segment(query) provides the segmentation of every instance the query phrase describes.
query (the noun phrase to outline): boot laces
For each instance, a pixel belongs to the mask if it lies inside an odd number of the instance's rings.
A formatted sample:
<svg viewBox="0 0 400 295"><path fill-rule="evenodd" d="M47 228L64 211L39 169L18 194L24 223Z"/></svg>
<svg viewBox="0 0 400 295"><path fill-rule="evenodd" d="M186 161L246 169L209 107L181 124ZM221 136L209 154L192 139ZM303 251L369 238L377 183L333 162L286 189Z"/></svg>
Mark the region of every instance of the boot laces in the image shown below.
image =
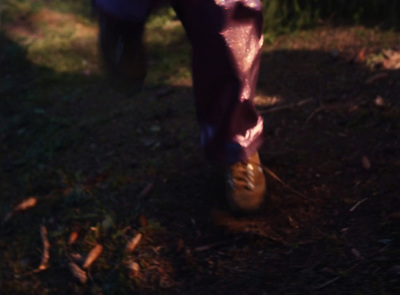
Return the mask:
<svg viewBox="0 0 400 295"><path fill-rule="evenodd" d="M250 191L254 190L255 187L254 182L254 177L255 169L257 169L254 164L250 163L247 163L239 162L230 167L230 169L228 175L228 183L232 188L233 189L245 189Z"/></svg>

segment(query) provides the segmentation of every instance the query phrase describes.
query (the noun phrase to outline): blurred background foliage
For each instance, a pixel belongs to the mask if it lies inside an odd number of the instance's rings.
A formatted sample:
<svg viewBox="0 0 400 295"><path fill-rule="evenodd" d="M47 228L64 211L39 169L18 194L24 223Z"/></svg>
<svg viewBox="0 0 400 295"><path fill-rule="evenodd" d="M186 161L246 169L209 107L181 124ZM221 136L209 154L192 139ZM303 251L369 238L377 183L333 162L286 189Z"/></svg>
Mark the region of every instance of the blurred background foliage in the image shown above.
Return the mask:
<svg viewBox="0 0 400 295"><path fill-rule="evenodd" d="M378 25L383 29L398 29L400 26L400 2L396 0L299 0L262 0L264 6L265 28L266 35L273 36L279 34L310 27L326 22L333 24L359 25L374 26Z"/></svg>
<svg viewBox="0 0 400 295"><path fill-rule="evenodd" d="M319 18L324 19L328 18L338 20L343 20L355 22L384 21L391 25L399 25L400 5L399 0L302 0L261 0L264 5L264 10L265 16L268 26L290 25L296 27L298 26L309 25ZM71 12L72 11L82 13L87 16L90 14L90 0L2 0L2 10L13 8L20 11L25 7L31 10L33 6L39 8L44 5L58 10Z"/></svg>
<svg viewBox="0 0 400 295"><path fill-rule="evenodd" d="M260 0L264 3L265 33L272 35L284 33L303 28L309 27L325 21L352 25L356 24L373 25L379 24L383 29L400 28L400 1L396 0L292 0ZM8 20L14 16L16 12L20 13L24 11L33 11L44 6L63 12L74 12L85 18L89 18L91 11L90 6L91 0L3 0L1 9L4 13L3 20ZM171 15L170 9L163 9L158 15L166 14Z"/></svg>

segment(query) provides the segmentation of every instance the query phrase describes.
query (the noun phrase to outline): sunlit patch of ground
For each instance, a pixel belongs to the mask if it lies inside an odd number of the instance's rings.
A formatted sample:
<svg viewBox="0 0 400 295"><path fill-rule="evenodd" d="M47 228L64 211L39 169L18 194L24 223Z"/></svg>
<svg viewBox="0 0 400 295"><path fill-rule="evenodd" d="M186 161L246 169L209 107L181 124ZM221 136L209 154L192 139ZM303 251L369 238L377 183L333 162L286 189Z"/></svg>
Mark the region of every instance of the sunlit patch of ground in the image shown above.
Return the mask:
<svg viewBox="0 0 400 295"><path fill-rule="evenodd" d="M276 96L265 96L259 95L254 98L254 102L256 106L261 107L269 107L282 103L282 99Z"/></svg>
<svg viewBox="0 0 400 295"><path fill-rule="evenodd" d="M4 28L8 36L14 41L27 49L27 57L33 64L51 69L58 73L84 71L88 73L98 70L97 51L97 27L93 25L83 24L73 13L61 13L47 8L43 8L35 13L24 16L11 23L5 23Z"/></svg>

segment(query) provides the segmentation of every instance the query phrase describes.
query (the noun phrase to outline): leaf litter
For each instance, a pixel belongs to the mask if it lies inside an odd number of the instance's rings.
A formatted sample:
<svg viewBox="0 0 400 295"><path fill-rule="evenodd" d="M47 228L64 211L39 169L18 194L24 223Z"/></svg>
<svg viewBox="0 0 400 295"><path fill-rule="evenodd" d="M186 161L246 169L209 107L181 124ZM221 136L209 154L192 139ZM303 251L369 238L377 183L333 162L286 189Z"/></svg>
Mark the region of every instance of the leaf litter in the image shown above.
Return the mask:
<svg viewBox="0 0 400 295"><path fill-rule="evenodd" d="M207 218L206 215L202 215L198 212L202 210L202 207L198 208L200 210L192 210L192 207L196 207L196 205L187 203L187 200L183 200L179 207L178 205L179 210L181 210L179 214L170 214L169 210L164 210L168 212L163 216L164 213L160 211L156 214L152 211L149 213L145 211L144 213L150 218L154 218L154 215L157 215L157 219L161 219L166 216L169 217L175 215L173 218L179 218L178 215L189 216L191 217L188 220L193 217L192 214L198 214L201 216L196 216L196 220L198 220L200 224L199 227L204 231L204 235L207 235L210 231L216 236L213 241L212 236L209 240L205 240L204 243L207 246L201 246L196 249L203 250L196 253L200 255L196 256L195 254L189 262L183 262L184 269L185 270L178 274L182 276L183 278L184 287L190 288L194 286L192 284L199 286L206 281L207 282L211 282L205 286L204 289L208 291L217 290L212 288L217 288L222 293L229 293L229 286L235 291L240 292L241 290L240 288L236 289L236 285L240 287L241 280L242 278L248 279L247 275L261 273L267 277L271 279L270 282L262 283L260 279L260 285L264 286L264 284L266 288L264 290L266 294L268 287L273 289L272 293L274 293L274 287L278 295L282 289L284 294L286 290L289 293L294 290L297 290L298 285L295 284L300 284L303 286L304 282L309 282L302 279L310 279L304 275L302 271L295 274L291 274L288 270L286 278L284 273L287 269L288 264L290 265L291 261L296 259L300 260L304 257L310 260L314 259L314 255L316 256L320 255L321 249L318 248L318 238L315 239L313 246L306 249L302 248L300 242L297 244L285 244L284 246L280 246L278 251L267 242L260 241L258 238L254 238L241 244L237 244L232 243L232 249L224 249L220 251L210 251L220 247L218 247L218 244L212 243L216 238L217 242L220 238L220 234L215 234L213 230L208 228L204 230L204 222ZM348 221L345 217L339 215L349 211L347 207L343 208L334 207L332 204L337 204L333 202L329 202L330 200L323 199L326 201L326 205L329 209L325 213L329 213L322 216L324 217L321 222L317 221L313 224L312 215L313 215L312 208L311 209L307 207L306 209L302 208L302 207L295 203L291 203L290 205L285 204L285 206L277 206L273 203L274 206L270 213L270 216L264 218L266 221L264 222L265 228L270 225L269 218L273 221L273 217L280 214L287 216L293 216L295 221L301 225L300 229L301 228L305 228L310 229L310 231L318 237L319 237L318 231L314 231L314 227L318 227L318 230L322 232L321 236L327 237L330 234L326 227L330 227L334 226L335 222L339 222L341 224ZM315 197L312 190L315 190L315 195L318 197L323 195L327 195L334 194L330 190L334 189L334 184L336 180L332 181L328 179L324 179L322 178L317 181L308 179L308 173L305 169L301 167L301 163L307 161L307 166L311 166L315 163L308 158L300 158L303 157L300 153L294 152L292 154L287 156L287 159L277 159L283 161L278 161L281 166L287 170L287 175L283 175L282 178L285 179L291 175L290 173L297 176L300 181L293 186L298 186L302 188L310 186L313 189L307 189L304 195L292 189L288 189L287 185L283 183L284 187L293 193L303 198L306 197L313 198ZM345 162L351 158L356 164L354 169L358 169L360 163L359 154L354 158L349 157L344 159L337 157L336 159L337 154L335 154L335 149L323 142L324 136L323 132L328 133L330 137L334 137L333 133L331 129L333 125L338 124L343 124L340 126L345 126L341 129L345 130L346 128L347 130L343 132L351 131L358 131L351 128L347 121L343 120L344 114L341 114L335 117L334 114L327 114L329 119L333 118L326 127L326 129L322 131L311 124L315 123L309 120L309 126L305 126L308 128L312 127L315 128L313 135L311 139L309 139L310 143L306 148L313 147L318 149L317 145L313 146L311 143L315 141L319 141L318 142L318 146L323 146L328 152L332 153L329 159L333 159L341 164L341 161ZM290 103L290 99L288 105L283 105L284 109L272 109L269 115L273 116L276 112L275 111L279 110L283 112L293 112L295 108L296 116L289 114L289 121L294 118L297 119L296 117L301 115L302 113L307 111L306 106L307 108L308 103L303 105L298 103ZM79 259L76 259L76 262L70 261L72 262L68 265L71 272L76 279L84 285L88 281L87 273L79 266L82 266L82 260L80 263ZM340 258L342 256L335 254L340 252L341 248L335 246L343 242L335 240L334 242L329 243L329 240L325 240L331 249L323 249L328 253L323 253L328 255L330 255L334 258L338 258L339 261L333 262L334 266L338 266L340 268L345 262L341 261ZM186 231L185 226L184 226L176 232L170 231L170 239L174 239L172 237L178 236L180 239L184 239L186 244L191 245L192 241L191 233L187 233L190 231ZM325 283L316 288L321 289L329 285L329 289L330 290L326 289L327 294L334 293L339 293L340 291L338 284L333 285L333 283L343 276L338 276L333 279L329 280ZM343 179L346 177L346 166L338 168L344 171L343 175L344 175L342 179L337 179L340 184L340 192L347 193L347 189L349 192L349 194L353 193L351 185L350 189L346 184L347 179ZM371 82L374 87L381 87L380 84L389 83L393 73L390 73L388 79L382 76L374 77L375 81ZM220 268L215 271L210 267L205 267L202 265L210 258L217 258ZM361 51L357 51L357 56L353 59L355 59L357 63L365 63L368 58L367 53L363 48ZM364 85L364 83L368 77L373 77L374 74L370 72L360 73L360 79L355 83L351 86L357 87L357 85ZM296 130L287 138L282 138L282 135L276 136L276 140L279 144L286 143L286 139L290 138L294 145L299 142L296 142L296 134ZM132 263L130 267L133 271L137 270L141 264L145 265L150 263L145 258L141 258L140 257L141 261L137 260L137 261L131 260ZM340 91L346 94L348 99L353 99L352 94L348 94L349 90L346 86L344 82L341 84L334 87L341 90ZM307 140L307 134L308 130L305 128L302 130L302 135L305 139L299 144L298 150L304 149L305 147L301 145L303 143ZM312 216L308 219L304 219L308 222L305 222L301 219L298 218L297 212L302 211L300 210L305 210L304 216L305 215L309 214L307 215ZM275 260L268 258L266 255L265 257L257 251L263 251L259 249L267 249L271 257L275 256L279 258ZM177 268L183 266L179 264L183 258L179 257L168 257L175 263L180 266ZM279 223L273 224L272 222L272 226L276 225L276 232L279 237L279 231L284 231L284 228ZM354 223L360 222L360 218L362 218L362 215L356 215L360 212L355 212L357 213L352 214L352 218L356 221ZM153 234L152 238L154 243L161 243L166 241L162 239L158 240L157 234ZM322 152L317 150L312 152L315 153L321 158L316 157L319 160L315 161L320 167L319 159L324 157ZM146 171L147 175L145 176L144 174L139 177L141 180L145 177L152 173L157 174L161 172L157 171L149 171L152 169L148 169L150 170ZM331 88L323 86L325 87L322 95L328 94L336 89ZM148 192L152 190L144 190L145 194L140 194L138 199L142 198L146 199L149 194ZM368 226L368 224L379 224L379 219L377 223L377 218L374 218L374 215L369 216L373 220L365 226ZM324 65L325 69L321 69L323 78L328 77L324 71L332 65ZM167 187L167 189L165 192L166 196L169 193L174 194L175 198L177 193L172 188L169 192ZM124 247L124 241L120 243L113 241L115 247ZM102 200L91 204L91 206L102 206L101 202L105 202ZM329 75L328 83L332 81L335 82L335 75ZM385 104L387 98L388 103L390 103L390 97L386 98L387 94L388 93L382 92L381 93L385 98ZM189 193L192 194L196 197L198 192L197 193L196 189L190 190L189 188ZM154 288L153 280L148 282L147 288ZM299 98L303 98L311 97L308 95L304 95L299 90ZM134 285L136 286L131 288L135 290L132 292L139 292L138 290L142 286L138 286ZM287 212L290 208L290 206L293 206L295 210L293 210L294 214L288 213ZM387 199L388 204L385 204L387 209L388 208L394 209L390 212L397 209L390 206L389 202ZM387 232L385 232L385 236L389 236L395 232L387 230ZM13 211L9 218L15 213L23 211L29 209L29 205L28 208L20 211L19 210ZM101 252L93 256L93 257L97 256L96 258L92 258L92 263L98 258L101 253ZM356 283L357 281L358 283L356 274L350 273L350 275L345 277L347 278L354 275ZM287 279L288 284L284 286L280 286L279 284L285 282L285 279ZM372 182L374 180L372 175L368 175L368 180ZM371 202L366 203L366 209L371 208L367 207L373 202L371 198ZM375 160L378 162L379 159L381 162L385 155L378 155L382 158ZM387 64L383 67L391 67L395 68L398 66L394 66ZM145 267L141 270L143 274L148 271ZM155 260L159 259L159 257L152 257L148 260ZM188 212L184 212L181 207L188 208ZM163 130L167 124L161 125L165 122L160 122L160 126L163 126ZM79 216L80 212L77 210L81 208L76 208L77 212L75 216ZM76 154L73 158L77 160L80 155ZM185 273L188 268L190 276L188 277ZM251 269L247 274L247 266L255 269ZM392 126L396 126L394 122L392 125L386 128L395 128ZM365 184L364 187L359 186L369 192L366 188L368 186ZM221 284L216 278L220 278L220 277L225 279L221 280ZM293 126L288 125L286 129L290 130ZM348 70L353 73L351 68L346 68L346 72ZM75 242L70 244L71 246L76 247ZM169 285L160 282L160 285L167 286ZM334 57L338 59L338 63L340 63L340 56L338 57ZM354 176L360 176L352 173L350 178ZM334 145L338 145L338 141L331 144ZM237 222L239 223L243 222L240 218ZM390 187L391 183L381 185L386 185ZM147 225L147 221L140 223ZM186 279L190 280L192 279L195 281L184 281ZM287 81L292 82L289 76ZM271 178L274 178L275 173L271 175ZM321 182L326 181L326 183L318 183L319 180ZM101 278L102 273L100 270L99 275ZM98 165L102 164L101 161L98 161ZM148 247L143 247L145 252ZM289 82L287 88L291 88ZM190 162L192 158L188 158L188 162ZM382 210L378 212L386 212L388 211ZM153 231L157 233L158 229L156 230L152 229ZM350 237L355 239L358 235L353 235L356 237ZM286 99L287 98L284 93L283 97ZM207 205L207 198L205 198L205 202ZM190 275L196 273L196 276L192 276ZM122 227L126 226L128 224L123 224ZM209 256L206 250L209 249ZM158 194L155 198L156 202L157 200ZM301 60L292 59L295 61L299 61ZM342 144L344 143L340 143L341 146L346 146ZM174 204L170 205L173 209ZM77 105L81 108L83 105ZM318 136L315 136L319 130ZM279 182L280 178L275 180ZM151 230L151 224L148 226ZM234 256L236 252L239 255ZM315 259L319 261L318 256ZM316 52L313 57L317 56ZM310 196L307 195L312 191ZM394 59L394 57L390 57L390 59ZM315 80L315 84L319 83ZM323 140L321 144L319 140ZM97 220L97 221L101 223L101 220ZM362 278L357 278L362 281ZM331 34L334 35L336 31ZM322 122L317 122L323 124L323 120ZM91 216L92 219L96 217ZM359 124L357 121L354 123ZM114 186L117 187L118 183ZM314 63L310 63L311 66ZM284 90L287 87L283 87ZM171 95L171 101L173 98ZM365 97L361 98L365 100ZM322 109L326 111L326 108ZM300 118L301 121L304 118ZM368 130L369 132L374 130ZM355 135L358 132L354 132ZM391 166L392 170L394 166ZM349 168L350 171L353 168ZM195 173L194 176L198 176ZM362 200L362 194L360 198ZM376 204L374 203L370 207ZM171 221L172 224L175 221ZM167 221L166 224L170 224ZM225 259L224 261L224 257L228 257ZM42 257L42 263L44 260ZM203 182L198 181L202 184ZM255 222L258 223L257 219ZM387 56L390 54L385 54ZM308 88L313 88L312 86ZM396 153L395 151L391 153ZM85 157L87 154L85 152ZM190 170L189 174L192 172ZM365 182L360 182L363 184ZM172 201L168 199L167 201ZM384 200L381 202L386 202ZM88 259L90 255L86 258ZM389 59L388 57L384 58ZM327 175L330 172L328 171ZM308 269L303 268L304 270ZM357 76L356 74L353 76ZM337 194L339 197L341 196ZM286 202L282 202L282 204L284 203ZM384 120L385 118L381 119ZM284 69L284 67L281 68ZM266 86L262 85L264 87ZM273 144L270 145L273 146ZM393 146L396 147L396 145ZM177 190L179 192L181 191ZM180 195L177 196L180 197ZM127 221L130 222L130 220ZM181 223L184 224L184 222ZM293 238L296 239L296 237ZM62 242L65 243L65 241ZM70 255L73 256L73 254ZM383 85L382 88L383 90ZM371 96L374 97L376 96ZM185 160L186 162L186 157ZM363 173L366 174L368 173ZM164 193L163 196L164 198ZM317 280L320 281L322 280ZM225 286L224 284L225 281ZM147 292L150 293L152 292ZM111 142L112 145L112 141Z"/></svg>
<svg viewBox="0 0 400 295"><path fill-rule="evenodd" d="M74 278L76 278L81 284L85 284L87 282L88 278L88 277L85 271L80 268L79 266L72 262L71 261L68 265L68 267L70 271Z"/></svg>
<svg viewBox="0 0 400 295"><path fill-rule="evenodd" d="M87 269L92 265L94 261L98 259L98 258L101 254L103 250L103 246L101 244L97 244L88 254L84 262L82 267L85 269Z"/></svg>
<svg viewBox="0 0 400 295"><path fill-rule="evenodd" d="M142 234L140 233L139 232L136 236L129 240L127 244L126 243L125 251L128 253L132 253L138 245L140 242L142 238Z"/></svg>
<svg viewBox="0 0 400 295"><path fill-rule="evenodd" d="M22 201L22 202L15 206L13 210L7 214L3 220L3 224L10 220L15 214L23 211L27 210L36 206L38 202L37 198L33 197L31 197L29 198Z"/></svg>
<svg viewBox="0 0 400 295"><path fill-rule="evenodd" d="M40 264L38 268L39 271L44 270L48 268L49 266L49 262L50 256L49 252L50 248L50 244L48 239L48 235L47 228L43 225L41 225L40 230L41 237L43 246L41 263Z"/></svg>

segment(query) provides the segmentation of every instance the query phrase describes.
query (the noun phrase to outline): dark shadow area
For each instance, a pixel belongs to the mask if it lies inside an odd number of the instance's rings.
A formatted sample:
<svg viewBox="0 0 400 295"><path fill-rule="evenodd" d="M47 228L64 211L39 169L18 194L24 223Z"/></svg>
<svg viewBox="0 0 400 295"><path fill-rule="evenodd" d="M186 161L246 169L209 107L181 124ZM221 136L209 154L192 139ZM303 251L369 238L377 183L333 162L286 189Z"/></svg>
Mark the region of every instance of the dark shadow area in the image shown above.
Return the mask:
<svg viewBox="0 0 400 295"><path fill-rule="evenodd" d="M362 293L370 294L397 287L397 280L387 283L396 262L385 260L396 253L399 242L396 217L400 206L397 184L399 149L399 115L400 71L368 66L352 57L352 52L342 52L338 55L329 52L305 50L276 50L263 54L260 76L260 112L265 115L265 143L260 152L265 164L289 185L305 196L299 196L271 178L267 205L259 217L234 217L228 212L223 202L224 188L216 183L223 180L214 169L204 176L198 167L170 176L163 194L168 201L171 211L162 213L166 218L163 224L168 224L174 232L180 232L191 250L198 245L205 245L211 248L203 254L193 254L201 260L206 258L220 264L221 273L209 266L210 275L199 276L198 272L191 273L193 283L198 289L189 291L199 295L210 289L215 290L222 288L225 292L257 294L260 290L267 290L273 294L312 292L319 294L339 294L349 292L353 285L361 286ZM246 266L247 270L224 267L230 260ZM263 101L276 97L279 102L269 107L262 107ZM179 188L193 186L192 198L188 198ZM325 289L323 284L336 277L339 282ZM232 251L232 243L241 251ZM339 274L338 270L346 272L346 278ZM202 234L193 240L195 231ZM186 268L181 276L188 274ZM208 287L201 288L205 281Z"/></svg>
<svg viewBox="0 0 400 295"><path fill-rule="evenodd" d="M0 41L1 57L0 119L2 150L0 161L2 218L20 200L33 195L39 199L39 206L32 211L16 216L0 230L1 287L11 293L22 293L29 288L35 295L50 289L59 294L93 294L98 289L104 294L127 294L135 290L143 294L263 294L396 294L399 289L399 246L398 215L400 208L398 181L400 166L399 115L400 71L368 67L345 51L335 54L317 50L276 50L263 53L259 87L259 109L265 119L265 143L260 151L265 164L302 196L270 178L267 204L259 216L239 217L229 214L224 201L223 172L205 161L198 143L199 135L189 87L147 85L141 94L133 96L122 94L109 87L103 76L78 74L59 74L28 62L22 49L2 34ZM105 246L104 253L90 271L92 278L86 287L74 282L67 270L71 251L87 253L97 241ZM46 272L24 275L22 271L40 263L40 255L33 250L41 247L41 240L33 233L41 223L48 227L51 241L51 268ZM143 232L144 239L132 257L140 264L140 274L131 280L124 270L124 255L122 250L128 237ZM75 230L84 237L75 245L67 245L68 234ZM37 87L47 87L52 94L44 97L31 96ZM150 184L152 193L142 191ZM262 105L275 97L277 102ZM376 74L384 74L372 81ZM165 52L174 52L172 46Z"/></svg>

